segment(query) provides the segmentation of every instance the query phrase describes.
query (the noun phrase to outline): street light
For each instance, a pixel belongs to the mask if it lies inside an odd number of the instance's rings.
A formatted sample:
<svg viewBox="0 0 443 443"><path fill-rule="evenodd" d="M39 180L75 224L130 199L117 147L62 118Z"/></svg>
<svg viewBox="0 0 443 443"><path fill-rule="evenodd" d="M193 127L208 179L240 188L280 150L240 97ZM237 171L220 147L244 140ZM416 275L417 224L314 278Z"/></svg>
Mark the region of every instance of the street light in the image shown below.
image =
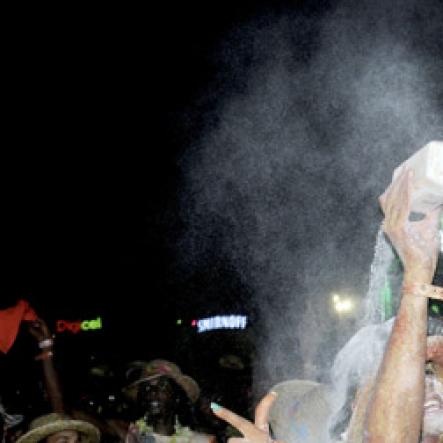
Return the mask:
<svg viewBox="0 0 443 443"><path fill-rule="evenodd" d="M332 299L335 311L340 314L348 314L354 310L354 303L352 299L348 297L344 297L338 294L334 293L333 295L332 293Z"/></svg>

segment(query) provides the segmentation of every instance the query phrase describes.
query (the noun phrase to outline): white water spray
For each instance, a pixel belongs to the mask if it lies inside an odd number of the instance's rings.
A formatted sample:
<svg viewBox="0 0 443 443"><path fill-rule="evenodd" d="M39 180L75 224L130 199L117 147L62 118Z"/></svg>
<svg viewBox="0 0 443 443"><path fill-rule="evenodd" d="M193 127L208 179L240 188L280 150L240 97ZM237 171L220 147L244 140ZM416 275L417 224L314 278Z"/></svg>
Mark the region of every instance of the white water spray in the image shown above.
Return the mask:
<svg viewBox="0 0 443 443"><path fill-rule="evenodd" d="M374 255L370 270L369 288L367 294L364 304L365 304L364 317L362 321L362 325L377 324L384 320L385 315L380 300L380 295L385 287L389 268L395 256L392 248L383 232L382 227L380 227L377 235Z"/></svg>

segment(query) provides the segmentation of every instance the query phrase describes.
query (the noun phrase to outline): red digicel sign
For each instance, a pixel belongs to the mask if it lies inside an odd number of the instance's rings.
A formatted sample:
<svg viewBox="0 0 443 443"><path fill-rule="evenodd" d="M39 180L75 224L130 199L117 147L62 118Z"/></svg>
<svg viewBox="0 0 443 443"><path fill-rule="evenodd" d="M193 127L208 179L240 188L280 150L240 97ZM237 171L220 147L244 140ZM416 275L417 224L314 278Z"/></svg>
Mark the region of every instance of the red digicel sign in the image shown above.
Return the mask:
<svg viewBox="0 0 443 443"><path fill-rule="evenodd" d="M102 329L102 322L101 317L94 320L74 321L74 322L63 320L57 320L56 325L56 332L59 333L63 332L68 331L75 334L81 331L85 331L92 330Z"/></svg>

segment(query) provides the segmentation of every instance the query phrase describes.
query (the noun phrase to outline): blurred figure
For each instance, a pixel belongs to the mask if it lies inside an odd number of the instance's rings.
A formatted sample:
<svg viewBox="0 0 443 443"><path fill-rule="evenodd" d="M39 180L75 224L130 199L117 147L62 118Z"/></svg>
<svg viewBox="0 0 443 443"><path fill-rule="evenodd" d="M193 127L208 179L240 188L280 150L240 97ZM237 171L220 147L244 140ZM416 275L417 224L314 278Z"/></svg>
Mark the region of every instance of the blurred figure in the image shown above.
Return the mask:
<svg viewBox="0 0 443 443"><path fill-rule="evenodd" d="M116 443L125 440L128 426L131 415L128 400L121 391L121 380L116 371L102 359L98 363L95 356L90 360L94 363L87 369L87 375L77 392L78 395L72 399L73 408L70 414L77 419L88 421L93 424L100 430L102 443Z"/></svg>
<svg viewBox="0 0 443 443"><path fill-rule="evenodd" d="M148 362L138 362L133 365L133 370L138 372L135 380L125 388L126 395L134 401L137 409L143 416L129 427L126 442L131 443L145 442L154 443L204 443L215 442L215 436L195 432L189 427L183 425L182 421L191 421L192 415L192 406L197 400L200 394L199 385L190 377L183 374L178 366L171 362L164 360L155 360Z"/></svg>
<svg viewBox="0 0 443 443"><path fill-rule="evenodd" d="M4 406L0 402L0 442L3 443L7 441L12 441L9 437L13 434L12 430L18 426L22 422L24 417L21 415L11 415L6 412Z"/></svg>

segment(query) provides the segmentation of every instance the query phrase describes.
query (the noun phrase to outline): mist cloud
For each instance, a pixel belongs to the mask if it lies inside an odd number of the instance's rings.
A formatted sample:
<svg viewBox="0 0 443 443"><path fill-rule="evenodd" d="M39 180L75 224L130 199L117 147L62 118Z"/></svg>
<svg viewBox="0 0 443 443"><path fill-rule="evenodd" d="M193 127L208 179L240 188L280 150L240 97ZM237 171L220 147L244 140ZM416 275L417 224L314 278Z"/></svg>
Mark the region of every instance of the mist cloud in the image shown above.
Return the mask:
<svg viewBox="0 0 443 443"><path fill-rule="evenodd" d="M203 267L206 254L218 254L233 265L253 295L250 302L260 313L262 328L256 377L257 384L267 385L290 377L323 379L337 351L355 329L354 321L338 321L330 310L331 291L345 292L361 300L368 289L369 272L376 235L381 218L376 199L389 182L393 168L430 140L443 138L442 32L443 8L438 0L385 2L377 1L344 1L320 16L295 11L258 17L232 31L223 42L217 55L221 71L230 73L231 82L223 84L216 100L216 111L205 131L185 152L181 165L184 174L182 216L186 226L186 233L180 245L187 266ZM217 251L211 250L216 237Z"/></svg>

